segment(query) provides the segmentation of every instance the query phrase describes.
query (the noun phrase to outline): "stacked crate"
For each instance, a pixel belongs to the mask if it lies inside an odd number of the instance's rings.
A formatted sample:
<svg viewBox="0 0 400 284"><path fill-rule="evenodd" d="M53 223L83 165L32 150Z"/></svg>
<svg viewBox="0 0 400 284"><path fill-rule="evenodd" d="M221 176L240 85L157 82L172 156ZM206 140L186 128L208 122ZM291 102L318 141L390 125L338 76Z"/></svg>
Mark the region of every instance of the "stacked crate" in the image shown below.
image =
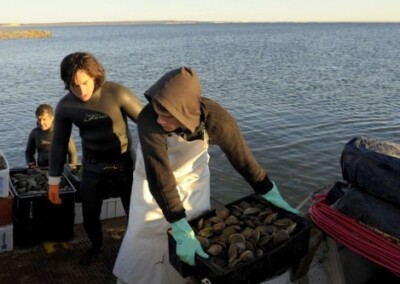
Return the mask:
<svg viewBox="0 0 400 284"><path fill-rule="evenodd" d="M51 241L61 242L73 239L74 214L75 196L76 190L65 176L61 176L60 191L60 196L63 204L55 205L50 202L47 196L47 171L43 169L14 168L10 170L10 185L14 198L13 212L14 236L16 245L23 247L27 247L39 244L40 242ZM38 171L37 175L42 176L45 180L45 184L39 188L31 190L22 191L17 186L17 174L25 174L29 175L33 171Z"/></svg>
<svg viewBox="0 0 400 284"><path fill-rule="evenodd" d="M0 253L13 250L13 232L12 213L13 197L10 193L9 186L9 169L8 162L6 158L0 150Z"/></svg>

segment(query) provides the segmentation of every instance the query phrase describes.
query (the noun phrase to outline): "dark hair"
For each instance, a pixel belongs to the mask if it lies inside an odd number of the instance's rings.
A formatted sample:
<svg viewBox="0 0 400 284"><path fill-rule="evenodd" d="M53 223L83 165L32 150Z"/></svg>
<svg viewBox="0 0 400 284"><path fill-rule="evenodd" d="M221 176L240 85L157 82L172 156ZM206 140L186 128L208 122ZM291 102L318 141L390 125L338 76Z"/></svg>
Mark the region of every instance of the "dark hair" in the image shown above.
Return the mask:
<svg viewBox="0 0 400 284"><path fill-rule="evenodd" d="M53 109L50 105L46 104L42 104L38 106L35 113L37 117L38 116L43 115L43 113L44 113L48 112L47 113L52 116L54 115L53 113Z"/></svg>
<svg viewBox="0 0 400 284"><path fill-rule="evenodd" d="M60 67L60 74L66 90L69 90L72 81L76 74L79 69L87 73L90 77L94 78L95 85L94 90L96 90L104 83L105 79L105 70L102 64L97 60L93 54L86 52L78 52L67 55L62 61Z"/></svg>

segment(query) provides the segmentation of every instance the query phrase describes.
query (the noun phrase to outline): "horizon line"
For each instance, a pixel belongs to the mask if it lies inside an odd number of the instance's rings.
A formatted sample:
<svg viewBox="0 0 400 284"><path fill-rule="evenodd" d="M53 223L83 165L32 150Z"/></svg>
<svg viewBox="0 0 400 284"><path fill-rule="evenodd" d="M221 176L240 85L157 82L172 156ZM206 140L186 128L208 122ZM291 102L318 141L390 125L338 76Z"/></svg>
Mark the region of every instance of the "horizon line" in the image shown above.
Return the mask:
<svg viewBox="0 0 400 284"><path fill-rule="evenodd" d="M45 25L88 25L111 24L169 24L173 23L180 24L193 24L200 23L227 24L231 23L234 24L253 24L251 23L258 24L256 23L275 24L277 23L282 24L289 23L302 24L328 24L337 23L343 24L347 23L384 24L396 24L400 23L400 21L202 21L180 20L140 20L136 21L125 20L121 21L76 21L54 22L46 22L24 23L0 23L0 27L26 26Z"/></svg>

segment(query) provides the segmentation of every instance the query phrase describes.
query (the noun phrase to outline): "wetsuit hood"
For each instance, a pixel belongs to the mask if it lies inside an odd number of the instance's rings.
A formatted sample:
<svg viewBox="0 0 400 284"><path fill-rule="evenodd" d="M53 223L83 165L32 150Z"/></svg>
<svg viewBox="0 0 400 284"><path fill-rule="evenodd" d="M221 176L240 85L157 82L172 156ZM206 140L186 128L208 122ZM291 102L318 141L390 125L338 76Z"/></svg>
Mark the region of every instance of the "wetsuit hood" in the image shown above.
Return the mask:
<svg viewBox="0 0 400 284"><path fill-rule="evenodd" d="M183 125L193 133L200 122L200 106L201 86L199 78L195 71L193 69L186 67L181 67L167 73L163 76L152 86L144 93L149 102L156 101L160 104Z"/></svg>

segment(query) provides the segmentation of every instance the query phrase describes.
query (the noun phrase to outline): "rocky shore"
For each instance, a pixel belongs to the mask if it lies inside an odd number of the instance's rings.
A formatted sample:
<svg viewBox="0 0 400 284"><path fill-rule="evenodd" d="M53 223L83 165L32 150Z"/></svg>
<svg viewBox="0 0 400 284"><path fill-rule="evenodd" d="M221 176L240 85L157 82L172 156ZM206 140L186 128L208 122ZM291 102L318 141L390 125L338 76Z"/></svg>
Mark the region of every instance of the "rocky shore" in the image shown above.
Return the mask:
<svg viewBox="0 0 400 284"><path fill-rule="evenodd" d="M50 31L42 30L0 30L0 39L13 39L32 38L47 38L52 36L52 34Z"/></svg>

